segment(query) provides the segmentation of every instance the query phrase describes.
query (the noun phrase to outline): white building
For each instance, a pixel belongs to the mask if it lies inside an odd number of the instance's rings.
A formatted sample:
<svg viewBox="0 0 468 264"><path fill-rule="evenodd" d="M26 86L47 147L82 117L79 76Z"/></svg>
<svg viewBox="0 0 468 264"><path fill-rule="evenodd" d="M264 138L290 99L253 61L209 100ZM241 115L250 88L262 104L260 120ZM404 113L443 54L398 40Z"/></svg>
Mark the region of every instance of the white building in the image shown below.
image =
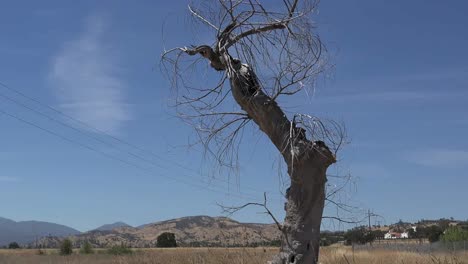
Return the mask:
<svg viewBox="0 0 468 264"><path fill-rule="evenodd" d="M409 233L407 232L400 233L398 232L391 232L389 231L384 235L384 239L405 239L409 238Z"/></svg>
<svg viewBox="0 0 468 264"><path fill-rule="evenodd" d="M401 233L399 232L393 232L389 231L384 235L384 239L408 239L409 237L409 232L406 231ZM412 228L415 233L416 231L416 226L414 226L410 228Z"/></svg>

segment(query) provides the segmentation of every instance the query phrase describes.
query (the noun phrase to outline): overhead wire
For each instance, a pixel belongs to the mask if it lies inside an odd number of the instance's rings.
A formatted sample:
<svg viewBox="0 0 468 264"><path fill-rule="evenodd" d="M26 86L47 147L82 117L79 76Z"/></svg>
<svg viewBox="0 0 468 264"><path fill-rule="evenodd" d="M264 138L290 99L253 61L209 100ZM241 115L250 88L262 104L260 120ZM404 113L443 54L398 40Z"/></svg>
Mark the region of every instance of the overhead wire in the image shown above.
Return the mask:
<svg viewBox="0 0 468 264"><path fill-rule="evenodd" d="M90 146L64 136L57 133L52 130L48 129L27 120L9 112L5 111L4 109L0 108L0 113L41 130L59 138L72 144L77 145L81 147L97 153L113 160L121 162L127 165L138 169L150 176L155 176L154 172L143 167L137 165L128 161L112 155ZM164 177L176 182L181 182L185 184L203 189L214 192L225 194L239 198L244 199L251 199L258 198L244 193L227 193L207 186L186 181L184 179L171 177Z"/></svg>
<svg viewBox="0 0 468 264"><path fill-rule="evenodd" d="M1 86L33 102L51 110L52 111L87 128L112 139L120 143L128 146L132 148L141 152L144 152L166 163L168 162L174 164L175 166L190 172L192 173L194 172L199 175L203 177L200 172L197 172L173 160L165 159L151 151L135 145L125 140L119 138L101 129L92 126L57 109L34 98L29 96L24 93L1 82L0 81L0 86ZM128 151L123 150L108 143L100 139L99 137L93 136L65 123L60 121L45 114L29 107L26 108L50 119L61 124L61 125L66 126L84 135L92 138L102 143L112 147L120 151L123 151L132 156L138 159L150 164L155 165L155 163L147 159ZM212 180L225 183L227 183L229 188L230 181L214 177L209 179ZM260 190L246 186L242 187L248 189L252 191L258 192ZM274 191L269 190L265 190L269 193L271 193ZM164 168L158 164L157 167ZM15 104L22 104L16 101ZM8 100L13 101L10 97Z"/></svg>
<svg viewBox="0 0 468 264"><path fill-rule="evenodd" d="M0 94L1 97L20 106L70 129L71 129L83 135L91 138L105 145L116 149L137 159L159 168L168 169L156 163L132 152L117 147L113 144L103 140L96 136L90 133L86 133L82 130L68 124L62 121L50 116L4 94ZM69 115L68 115L57 109L25 94L7 85L0 82L1 86L25 98L51 110L65 117L90 129L113 139L114 140L140 151L148 153L152 156L167 162L168 160L164 159L150 151L144 149L128 142L90 125ZM26 120L2 110L3 113L22 122L26 123L69 142L99 153L100 154L126 164L141 169L148 170L130 162L126 160L116 157L98 149L89 146L78 141L72 140L48 129L46 129ZM194 171L187 167L176 162L169 161L178 167L192 172ZM204 182L204 183L215 186L218 188L224 188L229 186L224 186L216 185L211 182ZM213 179L219 181L229 184L229 182L218 178ZM244 192L238 191L238 195L249 195ZM258 189L250 188L246 188L256 192L259 193ZM199 172L195 172L203 177ZM230 191L229 194L233 194Z"/></svg>

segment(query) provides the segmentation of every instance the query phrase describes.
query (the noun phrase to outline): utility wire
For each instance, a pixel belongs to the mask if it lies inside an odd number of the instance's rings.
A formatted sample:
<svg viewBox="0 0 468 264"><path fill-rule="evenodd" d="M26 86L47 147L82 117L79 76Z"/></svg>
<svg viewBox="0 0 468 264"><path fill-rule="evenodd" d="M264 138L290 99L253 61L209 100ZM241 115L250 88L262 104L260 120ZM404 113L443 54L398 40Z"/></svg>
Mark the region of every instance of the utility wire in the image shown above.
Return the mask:
<svg viewBox="0 0 468 264"><path fill-rule="evenodd" d="M89 146L78 141L69 138L59 134L49 129L43 127L27 120L18 116L8 112L0 108L0 113L1 113L19 121L34 127L48 133L72 144L77 145L81 147L97 153L107 157L107 158L121 162L127 165L138 169L148 175L153 176L155 175L153 171L147 169L125 160L114 156L95 148ZM165 177L171 180L177 182L181 182L188 185L204 189L206 190L223 194L226 194L226 192L216 189L207 187L207 186L194 183L178 178L170 177ZM248 194L242 193L229 193L228 195L247 200L256 199L257 197L252 196ZM213 186L219 188L219 186Z"/></svg>
<svg viewBox="0 0 468 264"><path fill-rule="evenodd" d="M122 150L119 148L115 147L115 145L109 143L97 137L83 131L75 127L71 126L66 123L54 118L24 104L12 98L1 93L0 92L0 97L1 97L7 100L27 109L33 112L59 124L63 126L71 129L81 134L89 137L109 147L114 148L125 153L150 164L157 167L165 169L167 169L158 164L152 163L152 162L133 153L128 151Z"/></svg>
<svg viewBox="0 0 468 264"><path fill-rule="evenodd" d="M193 173L194 172L203 177L201 173L193 170L183 165L172 160L165 159L151 151L142 148L119 138L108 133L107 132L92 126L61 111L36 99L31 97L20 91L0 82L0 86L1 86L13 92L50 110L94 131L104 135L120 143L128 146L141 152L145 152L158 159L164 162L169 162L178 167ZM0 94L0 96L18 105L36 113L73 130L79 133L89 137L101 143L133 156L133 157L157 167L167 169L158 164L157 164L150 160L126 150L123 150L116 146L103 140L96 136L90 134L59 120L26 105L8 96ZM223 182L229 185L231 183L226 180L214 177L212 180ZM256 189L248 187L243 188L262 193Z"/></svg>

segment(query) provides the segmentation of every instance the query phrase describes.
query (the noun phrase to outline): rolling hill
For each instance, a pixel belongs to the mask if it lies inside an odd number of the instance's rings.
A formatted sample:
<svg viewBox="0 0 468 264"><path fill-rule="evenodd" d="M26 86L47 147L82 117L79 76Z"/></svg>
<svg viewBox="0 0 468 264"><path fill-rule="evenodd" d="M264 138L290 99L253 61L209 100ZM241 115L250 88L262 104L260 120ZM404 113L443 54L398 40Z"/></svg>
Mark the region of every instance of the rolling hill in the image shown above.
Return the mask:
<svg viewBox="0 0 468 264"><path fill-rule="evenodd" d="M92 231L96 230L101 231L109 231L117 228L124 227L133 227L123 222L116 222L111 224L106 224L99 227L93 230L90 231Z"/></svg>
<svg viewBox="0 0 468 264"><path fill-rule="evenodd" d="M24 244L31 243L37 239L46 236L56 236L58 237L81 234L79 231L72 228L66 226L53 223L37 221L21 221L17 222L9 219L0 217L0 246L4 246L7 245L11 242L16 242L20 244Z"/></svg>
<svg viewBox="0 0 468 264"><path fill-rule="evenodd" d="M179 246L240 246L260 244L270 244L279 240L280 232L274 224L241 223L226 217L192 216L147 224L137 228L126 226L117 227L111 230L93 230L85 233L74 235L69 237L75 246L79 246L87 240L95 247L109 247L123 243L131 247L154 247L158 236L164 232L171 232L175 234ZM43 246L48 247L57 247L62 239L59 237L48 236L40 239L39 243Z"/></svg>

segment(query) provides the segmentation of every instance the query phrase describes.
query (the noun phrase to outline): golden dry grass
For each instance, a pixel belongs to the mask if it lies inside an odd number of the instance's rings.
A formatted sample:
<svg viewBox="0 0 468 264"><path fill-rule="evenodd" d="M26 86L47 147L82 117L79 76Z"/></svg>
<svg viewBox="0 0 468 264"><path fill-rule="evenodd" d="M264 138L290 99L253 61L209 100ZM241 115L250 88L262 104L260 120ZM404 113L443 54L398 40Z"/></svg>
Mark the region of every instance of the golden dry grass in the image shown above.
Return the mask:
<svg viewBox="0 0 468 264"><path fill-rule="evenodd" d="M349 248L339 247L341 248L327 248L321 251L320 263L327 264L381 264L392 264L396 263L401 264L468 264L468 253L436 253L432 254L428 253L420 253L401 251L379 250L362 250L354 252Z"/></svg>
<svg viewBox="0 0 468 264"><path fill-rule="evenodd" d="M245 264L266 263L279 250L274 248L178 248L176 249L147 249L135 250L135 254L123 256L115 256L106 254L104 250L98 250L96 254L88 255L81 255L77 253L70 256L62 256L58 255L56 250L45 250L46 255L38 255L36 250L0 250L0 264L57 264L61 263L74 264L86 264L90 263L105 264L115 263L122 264L218 264ZM407 252L388 251L384 250L361 251L357 251L353 254L350 248L340 247L329 247L321 250L321 256L320 263L325 264L391 264L395 263L402 264L468 264L468 253L446 254L422 254Z"/></svg>

